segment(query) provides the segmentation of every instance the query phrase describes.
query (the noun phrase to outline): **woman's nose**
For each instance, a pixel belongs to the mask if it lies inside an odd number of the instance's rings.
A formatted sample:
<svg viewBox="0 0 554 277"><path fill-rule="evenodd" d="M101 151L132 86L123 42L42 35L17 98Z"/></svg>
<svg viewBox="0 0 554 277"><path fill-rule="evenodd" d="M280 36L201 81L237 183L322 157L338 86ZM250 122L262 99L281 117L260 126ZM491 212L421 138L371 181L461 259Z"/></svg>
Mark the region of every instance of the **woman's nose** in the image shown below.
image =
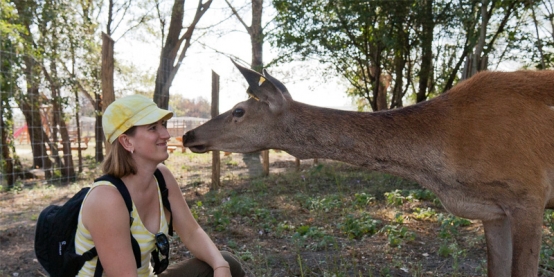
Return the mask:
<svg viewBox="0 0 554 277"><path fill-rule="evenodd" d="M168 140L171 136L167 128L168 127L163 126L161 129L161 131L160 136L163 138L167 138Z"/></svg>

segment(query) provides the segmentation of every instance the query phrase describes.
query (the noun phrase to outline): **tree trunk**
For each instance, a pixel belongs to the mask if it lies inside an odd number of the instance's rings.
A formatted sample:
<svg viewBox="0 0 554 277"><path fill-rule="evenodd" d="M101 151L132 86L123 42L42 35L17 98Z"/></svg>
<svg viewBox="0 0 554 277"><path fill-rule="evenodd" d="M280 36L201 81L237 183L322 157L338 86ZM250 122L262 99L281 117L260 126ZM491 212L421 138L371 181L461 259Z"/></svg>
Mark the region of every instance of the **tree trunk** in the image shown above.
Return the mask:
<svg viewBox="0 0 554 277"><path fill-rule="evenodd" d="M535 30L537 38L537 42L536 44L539 52L541 69L546 69L546 66L543 51L542 46L542 42L540 36L538 24L535 12L535 8L531 0L530 2L530 8L532 12L532 16L535 28Z"/></svg>
<svg viewBox="0 0 554 277"><path fill-rule="evenodd" d="M264 36L262 26L263 0L252 0L252 22L249 31L252 49L252 59L251 68L256 71L262 72L263 66L263 50ZM264 176L269 176L269 150L264 150L264 151L247 154L246 153L244 161L250 161L249 170L253 173L250 175L259 175L259 168L261 167ZM260 157L260 153L262 158L263 164L261 164Z"/></svg>
<svg viewBox="0 0 554 277"><path fill-rule="evenodd" d="M377 104L378 110L387 110L388 108L388 103L387 92L390 85L391 77L391 76L386 73L381 73L380 76L379 80L379 84L377 98Z"/></svg>
<svg viewBox="0 0 554 277"><path fill-rule="evenodd" d="M80 107L79 103L78 90L74 90L75 101L76 105L75 110L75 119L76 123L78 154L78 171L80 174L83 170L82 161L81 138L81 131L80 118L79 113Z"/></svg>
<svg viewBox="0 0 554 277"><path fill-rule="evenodd" d="M96 143L95 152L95 158L96 162L102 162L103 160L103 149L102 144L103 146L104 136L102 126L102 115L100 111L102 111L102 104L100 95L97 93L95 93L95 108L96 112L95 121L95 139Z"/></svg>
<svg viewBox="0 0 554 277"><path fill-rule="evenodd" d="M485 44L486 39L487 27L489 19L489 15L487 9L489 0L482 0L481 9L481 21L482 19L480 30L479 38L478 43L475 49L475 58L472 64L470 77L479 71L484 70L482 63L482 59L481 55L482 55Z"/></svg>
<svg viewBox="0 0 554 277"><path fill-rule="evenodd" d="M59 112L60 110L58 103L59 103L58 88L55 83L51 76L47 71L43 64L42 66L43 72L45 77L50 84L51 94L50 104L52 108L52 117L49 125L51 129L50 136L54 146L50 148L50 153L53 158L57 168L61 169L64 167L59 155L58 142L59 142L58 135L58 125L60 120L60 116ZM47 117L50 115L48 114L43 115ZM51 64L51 69L53 65L55 64ZM51 70L54 72L54 69Z"/></svg>
<svg viewBox="0 0 554 277"><path fill-rule="evenodd" d="M186 32L180 37L181 30L183 29L184 9L184 0L175 0L173 6L169 29L166 40L162 48L159 65L156 76L154 94L154 102L161 108L167 109L169 106L169 90L173 80L181 65L187 51L190 46L193 33L198 23L201 18L209 8L213 0L210 0L203 3L199 0L195 16L192 23L186 28ZM183 42L186 44L182 47ZM182 48L181 52L178 51Z"/></svg>
<svg viewBox="0 0 554 277"><path fill-rule="evenodd" d="M171 83L170 79L171 71L181 44L179 37L182 27L184 16L184 8L185 0L175 0L173 6L170 23L166 40L162 49L159 66L157 72L155 83L154 100L158 105L161 108L167 109L169 100L169 88L171 86L166 83Z"/></svg>
<svg viewBox="0 0 554 277"><path fill-rule="evenodd" d="M251 40L252 52L252 59L251 68L258 72L262 72L263 66L263 50L264 36L262 28L262 20L263 4L263 0L252 0L252 23L248 31L250 35Z"/></svg>
<svg viewBox="0 0 554 277"><path fill-rule="evenodd" d="M66 124L63 118L65 118L61 102L61 98L59 94L59 87L56 82L57 71L55 67L55 62L51 63L52 74L49 74L43 66L43 70L47 80L50 82L51 86L52 99L51 100L53 119L51 124L52 126L52 145L56 147L51 148L51 152L61 172L63 182L73 181L76 177L74 167L71 149L71 144ZM59 131L61 138L63 153L63 164L59 156L57 147L58 143L57 133L59 124Z"/></svg>
<svg viewBox="0 0 554 277"><path fill-rule="evenodd" d="M382 75L381 62L381 48L379 46L375 47L377 50L372 56L374 57L373 62L372 68L373 76L375 76L373 83L373 87L372 91L373 95L373 102L372 107L374 111L385 110L389 107L388 106L386 100L386 91L383 92L382 87L382 78L381 73Z"/></svg>
<svg viewBox="0 0 554 277"><path fill-rule="evenodd" d="M395 54L394 59L394 76L395 74L394 86L392 90L392 96L390 106L391 109L398 108L403 106L403 98L404 94L405 94L403 90L404 70L406 66L406 59L407 55L406 52L409 52L410 47L409 42L409 38L408 34L404 28L405 22L405 18L403 17L398 18L396 39L396 43L394 51Z"/></svg>
<svg viewBox="0 0 554 277"><path fill-rule="evenodd" d="M248 26L238 13L236 9L232 6L230 2L226 0L227 5L231 8L232 12L245 28L250 36L252 53L251 51L251 69L261 73L263 69L263 49L264 37L262 24L263 0L252 0L251 3L252 11L251 9L252 20L250 26ZM262 175L266 176L269 175L269 150L255 152L242 154L242 160L248 168L249 176L254 177ZM263 161L263 166L259 156L262 155Z"/></svg>
<svg viewBox="0 0 554 277"><path fill-rule="evenodd" d="M7 187L12 188L15 183L16 175L14 171L13 161L11 157L10 152L8 138L8 132L11 128L5 124L13 120L13 118L4 114L4 103L6 103L6 109L10 109L8 100L5 93L2 93L0 100L0 139L1 147L0 149L1 157L4 162L0 164L0 174L2 174L2 179L6 178ZM1 182L0 185L4 185Z"/></svg>
<svg viewBox="0 0 554 277"><path fill-rule="evenodd" d="M71 149L71 144L67 128L64 119L63 105L58 78L56 58L53 58L50 63L50 74L47 70L44 64L41 65L46 79L50 84L52 97L51 101L53 112L52 128L53 144L57 146L58 142L57 135L58 131L57 127L59 126L59 132L62 138L63 158L63 164L58 155L56 148L51 149L61 173L61 182L66 183L75 179L75 173ZM57 50L59 46L58 38L55 31L54 31L52 38L52 56L57 58ZM53 30L56 30L56 23L52 27Z"/></svg>
<svg viewBox="0 0 554 277"><path fill-rule="evenodd" d="M23 61L25 65L24 72L26 84L26 93L20 98L16 100L25 118L28 127L28 131L33 157L33 168L42 168L45 172L45 178L50 179L52 175L51 169L52 163L46 152L45 143L49 142L48 137L43 128L41 117L40 108L41 103L39 91L39 83L40 69L32 57L24 54ZM32 6L33 2L21 1L15 1L14 3L19 13L22 25L30 32L31 28L31 22L34 16L32 14L33 7ZM22 36L28 45L36 45L30 34L26 34Z"/></svg>
<svg viewBox="0 0 554 277"><path fill-rule="evenodd" d="M416 102L421 102L426 100L428 95L428 87L430 75L432 74L432 66L433 52L432 47L434 26L433 17L433 9L432 11L433 4L433 0L424 0L423 4L424 5L424 16L425 20L422 21L422 47L421 45L422 57L421 66L419 74L419 89L416 96Z"/></svg>
<svg viewBox="0 0 554 277"><path fill-rule="evenodd" d="M26 67L25 69L25 73L27 85L27 92L18 103L26 120L33 156L33 168L44 168L46 180L52 177L51 167L52 169L52 162L49 158L46 151L45 143L50 143L50 147L55 146L48 141L48 136L43 129L42 118L40 111L40 97L38 85L38 81L34 80L37 75L36 70L33 70L35 66L31 57L27 56L24 58Z"/></svg>
<svg viewBox="0 0 554 277"><path fill-rule="evenodd" d="M102 73L101 77L102 89L102 98L101 109L103 115L108 105L115 101L114 86L113 87L114 71L114 42L112 38L106 33L102 33L102 67L101 71ZM106 143L106 154L110 151L111 144ZM101 141L103 142L103 132L99 131L102 135ZM98 139L97 141L97 145L100 145L100 150L102 147L102 143L98 144ZM97 125L102 126L101 120Z"/></svg>
<svg viewBox="0 0 554 277"><path fill-rule="evenodd" d="M398 108L403 106L403 101L402 99L404 95L403 90L403 82L404 78L403 74L406 62L403 51L395 56L394 65L395 63L395 76L394 87L392 92L393 94L390 108Z"/></svg>

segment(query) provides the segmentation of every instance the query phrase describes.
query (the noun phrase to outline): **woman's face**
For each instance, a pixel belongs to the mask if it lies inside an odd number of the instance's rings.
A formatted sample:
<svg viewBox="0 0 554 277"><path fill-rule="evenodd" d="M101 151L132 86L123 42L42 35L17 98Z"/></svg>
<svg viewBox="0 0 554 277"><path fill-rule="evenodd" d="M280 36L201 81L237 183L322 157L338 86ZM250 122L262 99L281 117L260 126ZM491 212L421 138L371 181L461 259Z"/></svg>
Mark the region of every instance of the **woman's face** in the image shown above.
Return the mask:
<svg viewBox="0 0 554 277"><path fill-rule="evenodd" d="M169 157L167 150L167 143L170 138L170 134L165 126L164 127L165 121L161 119L160 121L146 125L136 126L136 132L130 139L134 147L134 155L138 155L137 158L139 157L148 160L152 160L158 163L165 160Z"/></svg>

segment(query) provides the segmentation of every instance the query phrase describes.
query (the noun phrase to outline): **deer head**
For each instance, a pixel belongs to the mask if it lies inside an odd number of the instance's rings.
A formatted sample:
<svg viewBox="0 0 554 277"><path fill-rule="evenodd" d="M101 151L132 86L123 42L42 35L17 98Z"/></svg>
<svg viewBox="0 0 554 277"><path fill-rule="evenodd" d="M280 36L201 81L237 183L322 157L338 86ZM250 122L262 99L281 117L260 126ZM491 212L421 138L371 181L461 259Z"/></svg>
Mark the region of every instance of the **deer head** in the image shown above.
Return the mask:
<svg viewBox="0 0 554 277"><path fill-rule="evenodd" d="M183 137L183 144L193 152L200 153L215 150L244 153L270 149L278 149L282 143L279 139L278 130L288 132L283 129L289 117L287 113L295 103L284 85L264 70L262 74L243 67L232 61L246 79L249 86L246 92L250 96L248 100L238 103L230 110L221 114L194 130L187 132Z"/></svg>

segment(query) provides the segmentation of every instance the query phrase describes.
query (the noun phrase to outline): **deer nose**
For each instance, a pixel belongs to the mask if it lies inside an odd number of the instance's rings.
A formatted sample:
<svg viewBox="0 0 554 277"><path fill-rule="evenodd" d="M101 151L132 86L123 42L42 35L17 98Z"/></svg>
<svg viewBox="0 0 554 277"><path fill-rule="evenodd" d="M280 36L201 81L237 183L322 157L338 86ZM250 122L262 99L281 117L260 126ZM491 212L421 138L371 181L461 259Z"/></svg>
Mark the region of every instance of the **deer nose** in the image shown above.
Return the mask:
<svg viewBox="0 0 554 277"><path fill-rule="evenodd" d="M182 140L184 147L188 142L192 142L194 139L194 131L189 131L187 132L183 135Z"/></svg>

